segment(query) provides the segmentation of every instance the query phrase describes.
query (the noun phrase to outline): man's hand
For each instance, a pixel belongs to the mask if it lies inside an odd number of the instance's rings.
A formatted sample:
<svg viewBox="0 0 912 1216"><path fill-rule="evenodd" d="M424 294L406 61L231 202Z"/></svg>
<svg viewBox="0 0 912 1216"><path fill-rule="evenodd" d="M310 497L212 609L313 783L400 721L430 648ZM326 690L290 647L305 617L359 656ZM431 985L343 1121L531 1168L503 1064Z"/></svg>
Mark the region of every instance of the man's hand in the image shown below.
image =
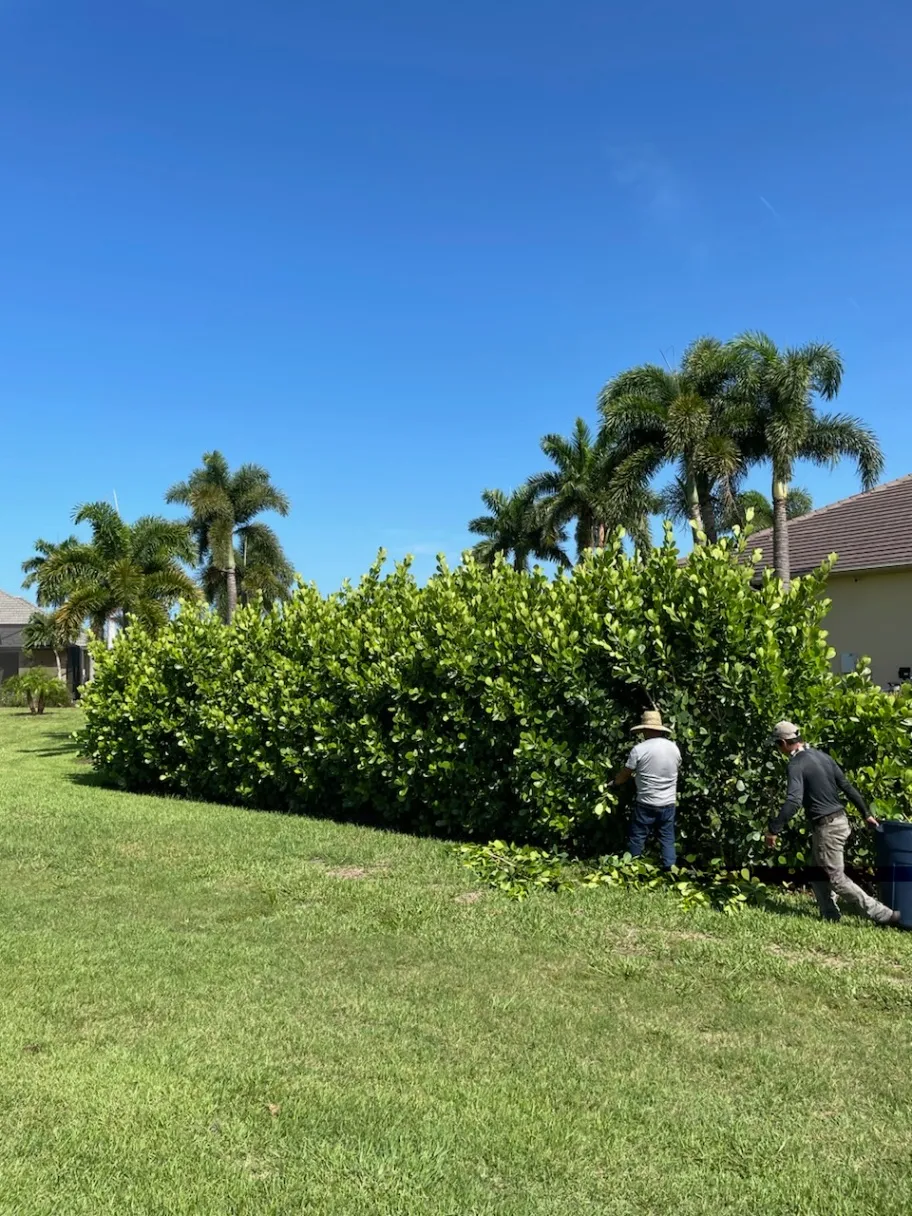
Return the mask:
<svg viewBox="0 0 912 1216"><path fill-rule="evenodd" d="M879 821L874 815L870 815L866 817L865 822L869 828L875 828L879 827Z"/></svg>
<svg viewBox="0 0 912 1216"><path fill-rule="evenodd" d="M772 850L777 847L778 837L768 832L765 836L765 842L768 848Z"/></svg>

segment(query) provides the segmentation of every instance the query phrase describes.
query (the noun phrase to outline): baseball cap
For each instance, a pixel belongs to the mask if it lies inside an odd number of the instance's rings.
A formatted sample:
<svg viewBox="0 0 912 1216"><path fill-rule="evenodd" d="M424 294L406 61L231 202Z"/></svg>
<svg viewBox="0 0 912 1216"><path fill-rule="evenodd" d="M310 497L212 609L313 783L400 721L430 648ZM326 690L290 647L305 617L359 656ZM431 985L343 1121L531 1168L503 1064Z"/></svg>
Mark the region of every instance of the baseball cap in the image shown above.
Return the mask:
<svg viewBox="0 0 912 1216"><path fill-rule="evenodd" d="M786 742L793 741L799 738L801 733L799 728L793 723L784 719L778 723L774 728L769 741L772 743L781 741Z"/></svg>

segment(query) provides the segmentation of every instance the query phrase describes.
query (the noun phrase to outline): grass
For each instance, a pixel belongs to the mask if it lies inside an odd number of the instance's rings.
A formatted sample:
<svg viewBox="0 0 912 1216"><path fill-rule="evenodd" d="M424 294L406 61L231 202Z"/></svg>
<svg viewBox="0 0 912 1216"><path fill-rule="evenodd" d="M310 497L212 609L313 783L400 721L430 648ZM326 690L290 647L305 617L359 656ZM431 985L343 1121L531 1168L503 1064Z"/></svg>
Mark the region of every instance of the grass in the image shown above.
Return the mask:
<svg viewBox="0 0 912 1216"><path fill-rule="evenodd" d="M305 819L128 795L97 788L68 743L77 715L65 710L36 720L6 710L0 716L0 1212L1 1216L312 1214L339 1216L508 1216L545 1213L884 1216L908 1212L912 1116L908 1100L912 937L851 921L822 925L805 899L730 919L706 911L684 916L666 896L603 892L535 896L522 906L476 890L441 844Z"/></svg>

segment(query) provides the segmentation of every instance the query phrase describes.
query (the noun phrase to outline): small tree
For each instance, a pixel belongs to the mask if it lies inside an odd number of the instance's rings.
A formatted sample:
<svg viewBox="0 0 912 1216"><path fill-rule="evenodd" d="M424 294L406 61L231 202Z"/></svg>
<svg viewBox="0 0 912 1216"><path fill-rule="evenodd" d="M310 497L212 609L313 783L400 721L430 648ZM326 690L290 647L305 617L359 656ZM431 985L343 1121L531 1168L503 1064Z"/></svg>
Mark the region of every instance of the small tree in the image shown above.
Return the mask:
<svg viewBox="0 0 912 1216"><path fill-rule="evenodd" d="M66 685L42 668L33 668L4 680L2 687L2 699L6 705L26 705L31 715L35 716L44 714L46 707L64 707L72 704Z"/></svg>

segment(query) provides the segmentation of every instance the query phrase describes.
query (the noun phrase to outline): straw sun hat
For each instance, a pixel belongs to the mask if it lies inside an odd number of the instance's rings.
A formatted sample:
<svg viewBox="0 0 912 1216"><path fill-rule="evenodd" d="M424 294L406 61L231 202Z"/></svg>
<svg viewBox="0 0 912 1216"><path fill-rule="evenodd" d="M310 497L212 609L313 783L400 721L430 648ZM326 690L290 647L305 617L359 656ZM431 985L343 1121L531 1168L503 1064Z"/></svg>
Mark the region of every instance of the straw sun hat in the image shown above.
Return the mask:
<svg viewBox="0 0 912 1216"><path fill-rule="evenodd" d="M635 733L648 730L661 732L666 734L670 733L670 729L663 724L660 712L653 710L648 710L643 713L640 723L634 726L631 731Z"/></svg>

